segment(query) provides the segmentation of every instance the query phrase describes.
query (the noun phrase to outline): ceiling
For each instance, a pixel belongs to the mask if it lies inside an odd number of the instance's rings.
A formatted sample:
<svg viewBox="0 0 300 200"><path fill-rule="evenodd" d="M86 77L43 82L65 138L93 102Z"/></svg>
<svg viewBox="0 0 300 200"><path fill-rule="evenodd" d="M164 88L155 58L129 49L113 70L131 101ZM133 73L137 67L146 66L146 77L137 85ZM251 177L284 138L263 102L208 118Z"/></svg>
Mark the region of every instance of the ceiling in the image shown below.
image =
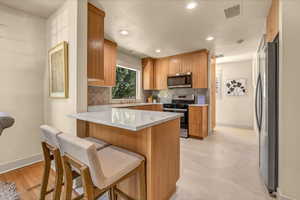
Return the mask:
<svg viewBox="0 0 300 200"><path fill-rule="evenodd" d="M264 31L265 21L270 4L270 0L194 0L199 4L195 9L189 10L185 8L188 2L193 0L97 0L104 9L106 13L105 22L105 33L106 37L117 42L121 49L124 49L141 57L147 56L156 57L163 57L205 48L209 49L216 54L224 54L226 56L248 55L256 50L259 41ZM241 4L241 15L237 17L229 19L225 19L224 9L238 4ZM129 36L122 36L119 32L123 29L129 30ZM207 36L214 36L215 40L210 42L206 41ZM239 39L246 40L241 44L236 44ZM161 49L161 53L156 53L155 49Z"/></svg>
<svg viewBox="0 0 300 200"><path fill-rule="evenodd" d="M0 0L0 4L1 3L7 6L21 10L31 14L36 15L41 17L46 18L52 14L65 0Z"/></svg>
<svg viewBox="0 0 300 200"><path fill-rule="evenodd" d="M89 0L100 5L106 11L105 24L105 34L106 38L111 39L117 42L120 49L141 57L151 56L152 57L163 57L206 48L210 50L216 55L223 54L228 58L235 58L241 56L251 55L256 49L264 30L267 13L270 6L270 0ZM65 0L0 0L0 3L46 18L52 14ZM241 15L230 19L225 19L224 9L238 4L241 4ZM198 6L194 10L189 10L185 8L187 4L192 1L197 2ZM129 36L122 36L119 32L123 29L129 30ZM216 39L212 41L206 41L207 36L212 36ZM241 45L236 42L241 39L245 40ZM160 53L155 52L156 49L161 49Z"/></svg>

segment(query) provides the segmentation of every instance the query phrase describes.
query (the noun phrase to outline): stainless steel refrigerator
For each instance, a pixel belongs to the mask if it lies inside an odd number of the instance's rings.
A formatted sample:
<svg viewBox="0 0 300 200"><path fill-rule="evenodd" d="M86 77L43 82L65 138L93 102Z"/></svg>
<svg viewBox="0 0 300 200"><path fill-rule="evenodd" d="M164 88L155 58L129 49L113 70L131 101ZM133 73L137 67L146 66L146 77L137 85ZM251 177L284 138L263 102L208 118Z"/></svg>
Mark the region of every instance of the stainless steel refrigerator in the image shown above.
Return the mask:
<svg viewBox="0 0 300 200"><path fill-rule="evenodd" d="M278 184L278 95L279 69L278 67L279 63L278 59L279 55L279 42L278 37L272 42L266 42L264 36L261 42L257 53L258 57L258 76L256 85L255 106L255 111L257 126L259 133L259 164L261 177L270 193L272 193L276 191Z"/></svg>

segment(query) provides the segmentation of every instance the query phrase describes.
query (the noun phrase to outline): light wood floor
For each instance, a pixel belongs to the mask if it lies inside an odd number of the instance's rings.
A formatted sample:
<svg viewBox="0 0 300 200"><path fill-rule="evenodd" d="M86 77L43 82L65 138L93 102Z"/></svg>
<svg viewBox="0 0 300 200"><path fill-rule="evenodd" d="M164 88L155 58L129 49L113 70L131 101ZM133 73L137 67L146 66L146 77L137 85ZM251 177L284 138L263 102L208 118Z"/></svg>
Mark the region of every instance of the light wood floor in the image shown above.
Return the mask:
<svg viewBox="0 0 300 200"><path fill-rule="evenodd" d="M0 181L9 182L13 182L16 184L17 190L22 200L36 200L39 198L40 190L40 184L42 179L43 171L43 162L41 162L22 168L8 172L9 173L0 174ZM51 172L50 179L49 183L48 188L52 188L53 187L54 179L54 174L52 170ZM46 198L47 200L51 200L52 198L52 194L48 194ZM74 193L73 195L75 196L78 194Z"/></svg>
<svg viewBox="0 0 300 200"><path fill-rule="evenodd" d="M170 200L270 200L270 199L259 177L258 164L258 152L257 139L255 133L250 130L239 129L223 127L218 127L214 135L204 140L186 139L181 139L181 177L177 185L177 192ZM31 166L19 169L0 175L0 181L8 181L16 183L18 192L20 193L22 200L31 200L38 199L40 187L36 187L41 182L43 165L42 163L38 163ZM53 176L50 181L53 183ZM50 195L47 199L51 199Z"/></svg>

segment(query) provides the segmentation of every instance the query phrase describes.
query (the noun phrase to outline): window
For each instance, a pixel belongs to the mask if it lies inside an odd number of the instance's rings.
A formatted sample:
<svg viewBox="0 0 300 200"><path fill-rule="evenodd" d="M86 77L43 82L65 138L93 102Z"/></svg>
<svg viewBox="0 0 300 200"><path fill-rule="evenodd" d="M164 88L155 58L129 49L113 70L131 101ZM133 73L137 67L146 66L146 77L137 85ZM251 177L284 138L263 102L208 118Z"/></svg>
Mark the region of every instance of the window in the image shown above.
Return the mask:
<svg viewBox="0 0 300 200"><path fill-rule="evenodd" d="M136 99L137 95L137 71L135 70L130 69L117 65L116 70L116 86L112 88L112 99Z"/></svg>

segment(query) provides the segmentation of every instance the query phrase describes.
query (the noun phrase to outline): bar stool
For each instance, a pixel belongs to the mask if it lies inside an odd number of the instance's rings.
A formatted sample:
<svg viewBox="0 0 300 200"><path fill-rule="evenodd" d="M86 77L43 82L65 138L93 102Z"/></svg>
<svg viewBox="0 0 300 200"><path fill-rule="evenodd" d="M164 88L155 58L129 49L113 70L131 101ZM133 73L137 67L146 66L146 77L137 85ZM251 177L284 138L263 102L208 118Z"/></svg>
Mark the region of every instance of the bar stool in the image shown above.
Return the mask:
<svg viewBox="0 0 300 200"><path fill-rule="evenodd" d="M96 146L92 143L81 138L66 134L62 134L58 135L58 140L61 147L61 151L64 152L63 159L65 183L64 200L72 200L72 180L71 175L72 171L72 167L77 168L80 172L82 179L84 191L83 198L86 200L94 200L100 195L110 190L112 191L113 200L119 195L123 198L129 200L134 200L115 186L125 179L135 174L139 173L140 183L140 196L139 200L146 200L146 191L145 168L145 160L143 156L112 145L105 148L99 151L96 150Z"/></svg>
<svg viewBox="0 0 300 200"><path fill-rule="evenodd" d="M62 132L52 127L45 125L41 125L42 135L42 147L44 158L44 169L43 178L41 186L40 196L40 200L44 200L47 194L53 192L53 200L59 200L61 195L62 188L63 182L63 168L60 150L58 141L57 136L62 133ZM54 161L55 167L55 184L53 188L48 191L47 192L47 188L49 181L50 170L52 161ZM92 142L95 146L98 151L110 145L102 141L89 137L85 140ZM79 176L77 172L72 171L72 178L75 178Z"/></svg>

